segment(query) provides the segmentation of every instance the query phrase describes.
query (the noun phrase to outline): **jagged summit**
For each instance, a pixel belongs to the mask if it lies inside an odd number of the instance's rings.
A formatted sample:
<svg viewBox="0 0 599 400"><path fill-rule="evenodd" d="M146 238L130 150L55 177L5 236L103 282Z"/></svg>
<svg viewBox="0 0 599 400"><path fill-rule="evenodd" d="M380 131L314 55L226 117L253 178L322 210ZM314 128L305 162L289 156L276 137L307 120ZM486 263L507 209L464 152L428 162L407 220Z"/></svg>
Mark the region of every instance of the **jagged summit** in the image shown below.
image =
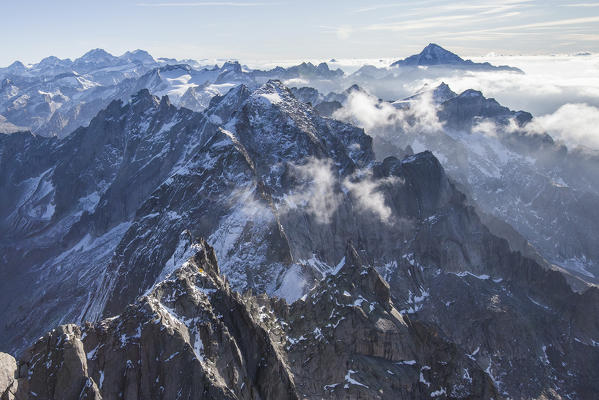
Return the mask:
<svg viewBox="0 0 599 400"><path fill-rule="evenodd" d="M318 71L322 73L327 73L331 71L327 63L325 62L321 62L323 63L318 64L316 68L317 70Z"/></svg>
<svg viewBox="0 0 599 400"><path fill-rule="evenodd" d="M242 69L241 65L238 60L235 60L231 61L227 61L222 65L221 70L223 72L228 71L232 71L237 73L241 73Z"/></svg>
<svg viewBox="0 0 599 400"><path fill-rule="evenodd" d="M41 68L65 65L72 63L73 62L69 59L61 59L57 57L53 56L49 56L49 57L44 58L35 66Z"/></svg>
<svg viewBox="0 0 599 400"><path fill-rule="evenodd" d="M430 94L434 102L440 104L458 95L450 89L450 88L444 81L436 87L432 88L427 83L415 94L403 100L413 100L418 99L425 95ZM398 102L395 104L400 104L403 102Z"/></svg>
<svg viewBox="0 0 599 400"><path fill-rule="evenodd" d="M247 85L251 85L255 79L252 75L245 72L244 71L241 65L238 61L226 61L218 70L218 75L215 81L216 84L234 82L238 84L243 83Z"/></svg>
<svg viewBox="0 0 599 400"><path fill-rule="evenodd" d="M327 63L323 62L317 65L310 62L303 62L300 64L286 68L278 66L270 70L264 71L254 71L254 75L257 77L265 77L281 79L288 79L300 77L322 79L336 79L344 76L344 72L340 69L336 69L334 70L330 69Z"/></svg>
<svg viewBox="0 0 599 400"><path fill-rule="evenodd" d="M161 72L179 71L186 73L191 73L192 71L192 67L187 64L181 64L177 63L179 64L169 64L155 69L154 71Z"/></svg>
<svg viewBox="0 0 599 400"><path fill-rule="evenodd" d="M441 83L441 84L434 89L434 98L439 102L443 102L448 100L456 96L456 93L444 82Z"/></svg>
<svg viewBox="0 0 599 400"><path fill-rule="evenodd" d="M156 106L160 103L160 99L156 96L152 95L148 89L143 89L138 92L132 96L129 102L133 107L141 112L145 111L150 108Z"/></svg>
<svg viewBox="0 0 599 400"><path fill-rule="evenodd" d="M479 122L482 118L492 118L495 123L502 125L507 125L514 117L519 127L522 126L532 120L532 114L521 111L514 111L500 104L496 99L485 97L481 91L473 89L468 89L457 95L453 96L442 103L442 108L439 112L439 117L446 125L449 129L458 129L469 130Z"/></svg>
<svg viewBox="0 0 599 400"><path fill-rule="evenodd" d="M262 310L269 314L264 316L253 307L260 300L252 298L243 298L231 290L225 280L220 274L213 249L201 240L190 245L192 255L162 282L117 316L93 324L77 325L63 325L43 336L24 356L15 371L10 360L0 366L2 375L6 372L8 382L0 381L0 390L12 399L26 398L31 393L40 398L58 398L67 400L84 398L109 399L124 397L133 399L176 398L183 393L191 398L244 399L254 395L264 398L299 399L295 386L280 345L269 335L267 323L271 323L273 311L267 302ZM35 358L44 356L44 363L36 363Z"/></svg>
<svg viewBox="0 0 599 400"><path fill-rule="evenodd" d="M291 93L287 87L278 79L273 79L265 83L252 93L252 97L262 98L267 100L269 104L275 105L280 103L284 100L287 101L291 101Z"/></svg>
<svg viewBox="0 0 599 400"><path fill-rule="evenodd" d="M480 98L484 97L481 91L473 89L467 89L458 95L458 97L463 98L469 97Z"/></svg>
<svg viewBox="0 0 599 400"><path fill-rule="evenodd" d="M353 92L365 92L364 89L357 84L352 84L351 86L346 89L345 89L344 93L347 94L349 94Z"/></svg>

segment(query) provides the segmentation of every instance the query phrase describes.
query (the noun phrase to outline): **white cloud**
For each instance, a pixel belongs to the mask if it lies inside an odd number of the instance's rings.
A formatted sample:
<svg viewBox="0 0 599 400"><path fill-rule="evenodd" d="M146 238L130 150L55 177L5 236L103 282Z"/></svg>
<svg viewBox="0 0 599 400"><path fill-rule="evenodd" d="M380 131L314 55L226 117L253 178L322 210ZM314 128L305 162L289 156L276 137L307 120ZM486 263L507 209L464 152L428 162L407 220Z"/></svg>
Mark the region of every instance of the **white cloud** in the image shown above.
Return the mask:
<svg viewBox="0 0 599 400"><path fill-rule="evenodd" d="M527 126L527 129L539 133L547 133L555 139L565 142L570 147L579 146L599 150L599 108L591 106L587 104L565 104L553 113L534 118L532 122Z"/></svg>
<svg viewBox="0 0 599 400"><path fill-rule="evenodd" d="M293 192L284 197L285 203L284 207L291 209L305 209L310 213L315 216L319 223L329 223L334 213L337 209L342 200L342 194L335 190L337 179L332 170L332 165L330 161L310 158L304 165L291 165L291 173L298 179L299 183L293 190Z"/></svg>
<svg viewBox="0 0 599 400"><path fill-rule="evenodd" d="M343 186L354 196L357 201L358 208L364 210L372 212L379 217L382 222L389 224L393 222L392 217L392 210L385 203L384 193L380 189L386 185L398 184L402 183L398 177L390 177L373 181L372 176L368 175L356 179L356 176L344 179Z"/></svg>
<svg viewBox="0 0 599 400"><path fill-rule="evenodd" d="M370 212L376 215L383 223L392 223L392 211L385 203L385 199L382 189L389 185L404 184L399 177L389 177L375 180L368 171L359 171L340 181L335 173L332 162L328 160L309 158L303 165L291 165L291 172L298 182L291 192L284 197L284 202L278 205L279 211L284 213L293 210L300 210L305 211L313 215L319 223L324 224L330 223L334 214L342 203L347 192L356 200L356 210Z"/></svg>
<svg viewBox="0 0 599 400"><path fill-rule="evenodd" d="M508 65L517 67L523 70L526 74L515 74L507 72L480 72L458 73L449 71L434 78L420 79L403 83L399 82L394 87L409 92L414 92L425 84L432 86L445 82L457 93L470 89L480 90L485 96L495 98L502 104L512 109L529 111L534 115L540 115L552 113L565 103L586 103L593 106L599 106L599 54L584 56L557 55L551 56L501 56L474 58L477 62L488 61L495 65Z"/></svg>
<svg viewBox="0 0 599 400"><path fill-rule="evenodd" d="M363 128L368 132L380 127L395 124L398 113L398 110L390 104L385 102L379 102L377 98L369 94L358 91L353 91L348 97L344 107L336 111L333 117L342 120L347 120Z"/></svg>
<svg viewBox="0 0 599 400"><path fill-rule="evenodd" d="M580 147L599 151L599 108L582 103L576 103L572 104L565 104L553 113L543 115L536 117L524 127L525 131L529 134L549 134L553 139L566 145L569 149ZM490 137L496 137L499 132L512 132L523 129L517 125L515 119L511 119L507 126L497 126L493 120L484 119L471 128L474 133L483 134Z"/></svg>
<svg viewBox="0 0 599 400"><path fill-rule="evenodd" d="M374 11L383 9L399 7L404 6L403 4L379 4L377 5L373 5L361 8L354 10L354 12L359 13Z"/></svg>
<svg viewBox="0 0 599 400"><path fill-rule="evenodd" d="M362 91L354 91L349 95L344 107L334 113L333 117L342 120L348 121L363 128L371 135L381 135L381 128L393 128L394 134L398 128L401 132L431 132L440 130L442 126L437 117L437 110L430 93L426 93L412 102L412 106L408 109L399 109L387 102L380 102L376 97Z"/></svg>
<svg viewBox="0 0 599 400"><path fill-rule="evenodd" d="M595 16L591 17L573 18L557 20L540 22L536 23L508 26L503 28L496 28L496 30L501 30L518 29L516 30L534 28L549 27L569 25L576 25L592 23L599 22L599 16Z"/></svg>
<svg viewBox="0 0 599 400"><path fill-rule="evenodd" d="M497 135L497 125L491 120L482 120L475 124L472 128L472 132L475 133L480 133L490 137L496 137Z"/></svg>
<svg viewBox="0 0 599 400"><path fill-rule="evenodd" d="M256 221L260 221L262 224L274 220L274 216L273 211L269 208L267 203L259 195L255 185L252 186L247 188L243 187L237 189L233 191L229 199L231 206L240 205L240 214L244 219Z"/></svg>
<svg viewBox="0 0 599 400"><path fill-rule="evenodd" d="M448 24L453 27L457 26L466 25L478 24L482 22L489 21L496 22L498 19L513 18L521 13L517 11L506 12L493 14L485 12L470 14L449 15L436 17L430 17L419 19L409 20L405 20L389 23L379 23L366 26L360 29L368 31L388 31L392 32L403 31L410 32L418 30L438 28L439 25Z"/></svg>

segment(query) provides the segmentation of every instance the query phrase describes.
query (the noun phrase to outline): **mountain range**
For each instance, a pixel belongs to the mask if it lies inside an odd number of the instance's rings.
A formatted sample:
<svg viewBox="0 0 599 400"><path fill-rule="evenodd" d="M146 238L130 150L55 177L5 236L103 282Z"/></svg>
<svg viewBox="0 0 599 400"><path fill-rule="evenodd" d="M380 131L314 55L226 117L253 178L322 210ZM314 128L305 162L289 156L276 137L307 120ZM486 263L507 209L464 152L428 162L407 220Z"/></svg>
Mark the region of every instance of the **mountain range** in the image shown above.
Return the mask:
<svg viewBox="0 0 599 400"><path fill-rule="evenodd" d="M167 95L174 104L198 111L207 107L211 97L225 93L234 86L242 83L255 87L269 79L291 79L303 77L311 79L329 79L343 76L342 70L330 70L325 62L317 66L307 63L287 68L278 67L268 71L250 70L241 66L237 61L226 62L221 66L203 66L192 60L181 61L166 59L155 59L145 51L138 50L116 57L101 49L94 49L74 61L49 57L27 68L18 61L5 68L0 68L0 122L0 133L10 133L22 130L29 130L37 135L63 137L80 126L86 126L95 115L112 101L119 99L125 101L140 90L146 88L158 95Z"/></svg>
<svg viewBox="0 0 599 400"><path fill-rule="evenodd" d="M44 135L23 131L0 135L0 350L13 355L0 353L0 399L274 398L407 398L594 398L599 377L593 366L599 361L599 292L595 279L599 270L596 251L596 157L556 143L550 136L526 131L534 116L505 107L474 89L455 94L447 84L423 88L410 96L392 101L381 100L360 85L325 93L314 87L287 87L300 78L321 87L344 84L351 78L320 63L254 72L234 61L210 68L157 61L141 50L116 57L97 49L72 62L51 58L41 67L12 66L0 73L4 80L39 83L32 70L78 66L78 75L107 77L106 66L122 62L117 81L66 95L69 107L85 107L93 117L74 130ZM387 123L363 130L356 115L347 114L357 99L385 112ZM421 124L423 106L432 111L430 126ZM38 110L28 98L27 115L31 121ZM2 114L15 127L17 114ZM33 85L13 89L31 93Z"/></svg>

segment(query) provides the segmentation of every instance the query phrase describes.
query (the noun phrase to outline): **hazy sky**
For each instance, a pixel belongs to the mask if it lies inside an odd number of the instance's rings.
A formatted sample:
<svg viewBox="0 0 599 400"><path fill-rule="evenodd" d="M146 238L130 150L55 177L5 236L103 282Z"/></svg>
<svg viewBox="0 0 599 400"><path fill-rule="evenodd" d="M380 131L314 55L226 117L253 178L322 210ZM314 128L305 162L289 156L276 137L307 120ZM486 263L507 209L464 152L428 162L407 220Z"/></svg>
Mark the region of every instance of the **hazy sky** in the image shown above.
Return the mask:
<svg viewBox="0 0 599 400"><path fill-rule="evenodd" d="M393 1L261 0L207 1L129 0L34 0L24 1L2 0L2 22L0 26L0 65L5 66L18 59L26 63L36 62L48 55L76 58L92 48L102 47L117 56L130 49L142 48L157 56L200 59L233 58L244 60L270 60L277 59L402 57L417 52L429 42L435 42L462 55L475 56L493 52L499 54L537 54L568 53L584 51L599 52L599 1L533 0L476 0L472 1L410 0Z"/></svg>

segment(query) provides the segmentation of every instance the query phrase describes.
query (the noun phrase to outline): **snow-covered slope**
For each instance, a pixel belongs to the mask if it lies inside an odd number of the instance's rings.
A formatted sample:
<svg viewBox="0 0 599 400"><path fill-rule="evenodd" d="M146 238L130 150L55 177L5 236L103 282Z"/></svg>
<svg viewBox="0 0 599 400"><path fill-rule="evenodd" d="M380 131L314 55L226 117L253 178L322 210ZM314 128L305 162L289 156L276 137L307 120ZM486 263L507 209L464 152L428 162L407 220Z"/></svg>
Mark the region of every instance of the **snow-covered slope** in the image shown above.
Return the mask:
<svg viewBox="0 0 599 400"><path fill-rule="evenodd" d="M5 131L14 131L13 125L43 136L66 136L81 125L86 126L93 117L113 100L125 100L142 89L149 89L158 96L168 95L175 104L198 110L205 108L212 97L226 93L232 87L241 83L251 83L253 76L235 68L236 63L226 63L221 67L195 69L176 60L157 61L147 52L140 50L126 53L119 57L114 56L101 49L94 49L74 61L49 57L29 67L17 63L6 68L0 68L0 115L4 120Z"/></svg>

